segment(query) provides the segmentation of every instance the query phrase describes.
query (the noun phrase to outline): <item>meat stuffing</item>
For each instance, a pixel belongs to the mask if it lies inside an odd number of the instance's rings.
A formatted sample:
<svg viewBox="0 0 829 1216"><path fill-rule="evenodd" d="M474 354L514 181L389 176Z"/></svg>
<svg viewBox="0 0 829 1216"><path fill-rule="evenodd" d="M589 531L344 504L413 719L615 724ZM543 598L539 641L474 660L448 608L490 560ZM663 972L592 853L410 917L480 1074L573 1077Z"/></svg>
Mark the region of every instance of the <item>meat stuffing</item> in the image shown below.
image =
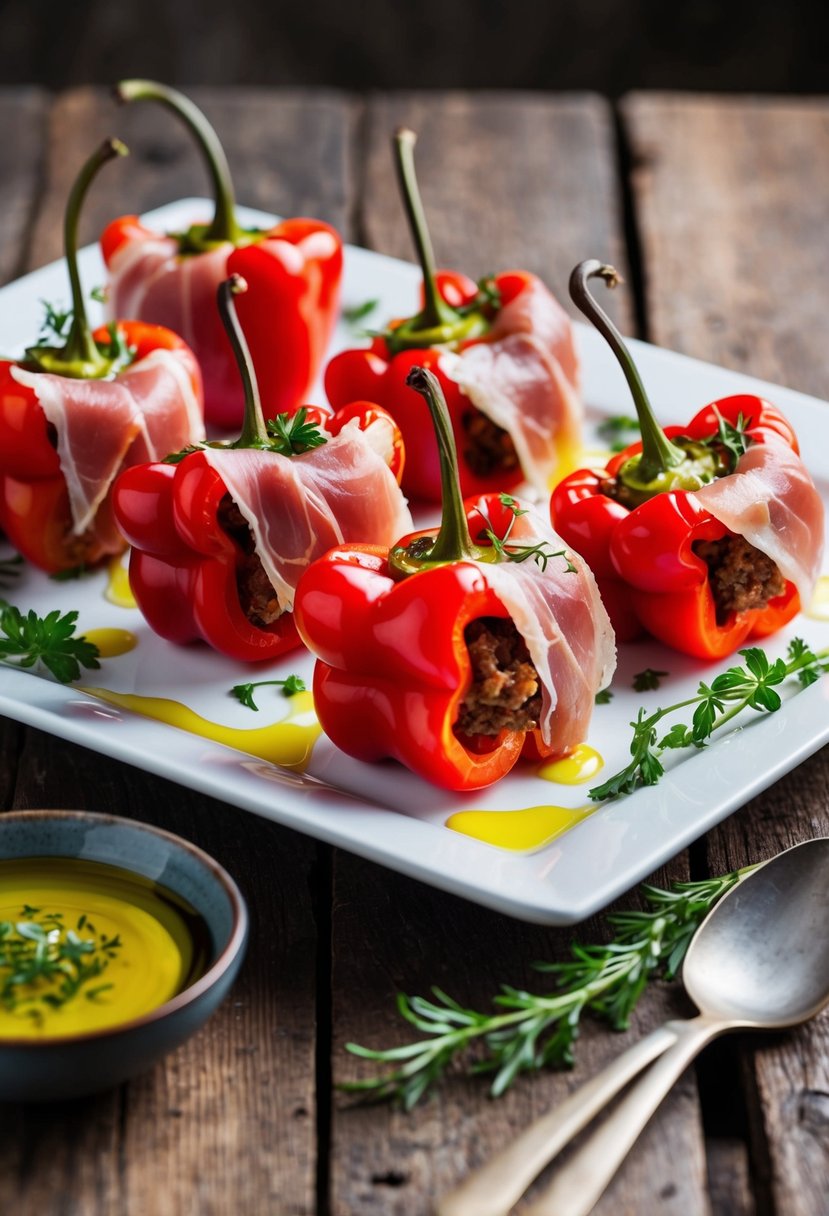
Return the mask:
<svg viewBox="0 0 829 1216"><path fill-rule="evenodd" d="M541 692L538 674L523 639L510 618L481 618L470 623L465 630L465 640L472 664L473 682L461 705L455 728L456 732L468 736L480 735L495 736L503 730L527 731L537 727L541 710Z"/></svg>
<svg viewBox="0 0 829 1216"><path fill-rule="evenodd" d="M777 566L770 558L739 535L729 534L717 540L695 542L692 549L707 564L709 581L716 608L717 623L722 626L731 614L753 609L764 609L770 600L782 594L785 589L785 581Z"/></svg>
<svg viewBox="0 0 829 1216"><path fill-rule="evenodd" d="M259 628L265 628L278 619L282 611L275 591L255 550L254 539L247 522L230 495L224 495L219 508L218 518L220 525L241 550L236 569L237 588L242 609L250 623Z"/></svg>
<svg viewBox="0 0 829 1216"><path fill-rule="evenodd" d="M483 413L476 410L467 412L462 419L466 438L463 455L468 466L476 476L485 477L497 471L505 471L514 469L518 462L518 456L512 439L508 431L495 423Z"/></svg>

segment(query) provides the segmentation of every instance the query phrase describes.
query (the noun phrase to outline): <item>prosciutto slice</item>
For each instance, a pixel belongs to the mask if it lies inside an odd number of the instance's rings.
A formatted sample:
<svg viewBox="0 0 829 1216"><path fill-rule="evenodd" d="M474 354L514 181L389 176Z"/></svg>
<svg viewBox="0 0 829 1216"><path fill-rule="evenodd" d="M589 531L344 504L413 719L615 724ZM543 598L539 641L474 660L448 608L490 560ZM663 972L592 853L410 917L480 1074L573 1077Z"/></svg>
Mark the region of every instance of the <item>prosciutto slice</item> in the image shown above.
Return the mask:
<svg viewBox="0 0 829 1216"><path fill-rule="evenodd" d="M159 348L111 380L77 380L47 373L31 372L15 364L10 373L18 383L31 389L56 433L58 457L68 490L74 535L79 536L96 527L96 515L106 499L114 479L123 467L161 458L205 437L200 408L181 357Z"/></svg>
<svg viewBox="0 0 829 1216"><path fill-rule="evenodd" d="M297 582L308 564L331 548L344 542L365 542L389 546L413 528L412 518L395 478L355 419L320 447L292 458L254 449L204 449L205 458L218 473L250 529L258 556L284 610L292 610Z"/></svg>
<svg viewBox="0 0 829 1216"><path fill-rule="evenodd" d="M784 442L772 438L763 443L754 444L740 457L734 474L716 480L692 494L707 511L732 532L740 535L774 562L783 576L797 587L802 605L808 605L821 568L824 539L824 513L821 498L800 457Z"/></svg>
<svg viewBox="0 0 829 1216"><path fill-rule="evenodd" d="M441 357L440 369L463 390L478 410L511 435L523 473L540 499L550 493L550 479L562 452L578 444L581 416L579 370L570 319L541 281L536 279L499 311L487 341L475 344L458 354L448 352Z"/></svg>
<svg viewBox="0 0 829 1216"><path fill-rule="evenodd" d="M544 570L532 557L521 562L478 563L484 578L507 609L526 644L542 685L542 710L539 725L544 742L562 752L570 751L586 738L596 693L610 682L616 666L615 636L592 573L580 555L569 549L539 512L532 510L516 518L509 541L534 544L542 540L550 551L566 550L567 557L550 557ZM567 558L575 570L569 571Z"/></svg>

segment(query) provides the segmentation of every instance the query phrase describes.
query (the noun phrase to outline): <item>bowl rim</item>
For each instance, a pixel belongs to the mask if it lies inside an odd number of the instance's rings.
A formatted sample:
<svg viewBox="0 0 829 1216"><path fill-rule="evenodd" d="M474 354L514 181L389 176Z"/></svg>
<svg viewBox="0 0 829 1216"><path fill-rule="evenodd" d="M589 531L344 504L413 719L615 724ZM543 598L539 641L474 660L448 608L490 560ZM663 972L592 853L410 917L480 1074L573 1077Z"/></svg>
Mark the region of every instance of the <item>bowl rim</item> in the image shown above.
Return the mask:
<svg viewBox="0 0 829 1216"><path fill-rule="evenodd" d="M0 812L0 831L4 822L53 819L90 821L101 826L119 825L160 837L191 855L208 870L224 889L231 902L232 924L227 943L204 974L169 1000L140 1016L105 1028L72 1034L50 1036L43 1039L0 1037L0 1050L11 1048L15 1050L41 1051L77 1043L111 1038L152 1024L185 1008L197 1000L214 985L229 968L245 945L249 927L249 916L246 903L236 882L218 861L198 846L169 830L127 817L78 809L12 809ZM130 871L129 865L121 865L122 869Z"/></svg>

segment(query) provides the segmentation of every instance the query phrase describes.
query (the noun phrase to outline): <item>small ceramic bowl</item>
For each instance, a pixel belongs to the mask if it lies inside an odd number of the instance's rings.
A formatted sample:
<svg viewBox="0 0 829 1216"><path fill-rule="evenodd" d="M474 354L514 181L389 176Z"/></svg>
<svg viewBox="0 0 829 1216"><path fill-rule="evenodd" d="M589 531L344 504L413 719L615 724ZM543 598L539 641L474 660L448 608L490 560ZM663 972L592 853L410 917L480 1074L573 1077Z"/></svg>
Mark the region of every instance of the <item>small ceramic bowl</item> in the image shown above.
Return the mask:
<svg viewBox="0 0 829 1216"><path fill-rule="evenodd" d="M106 1030L39 1041L28 1039L0 1039L0 1101L52 1101L72 1098L111 1087L152 1065L201 1027L226 996L241 966L248 934L247 910L235 882L212 858L190 843L166 831L123 818L79 811L42 810L0 813L0 859L64 856L102 862L148 877L187 900L206 922L213 945L212 957L205 974L166 1003L137 1018Z"/></svg>

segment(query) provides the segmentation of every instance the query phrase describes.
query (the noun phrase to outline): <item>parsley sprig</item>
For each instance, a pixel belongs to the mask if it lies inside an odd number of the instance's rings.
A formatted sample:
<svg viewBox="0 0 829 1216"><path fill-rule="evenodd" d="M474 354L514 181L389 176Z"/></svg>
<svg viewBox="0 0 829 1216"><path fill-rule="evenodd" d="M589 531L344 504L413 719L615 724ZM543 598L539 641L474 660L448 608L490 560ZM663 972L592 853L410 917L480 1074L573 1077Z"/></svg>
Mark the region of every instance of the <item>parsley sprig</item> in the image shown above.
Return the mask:
<svg viewBox="0 0 829 1216"><path fill-rule="evenodd" d="M712 734L726 725L747 709L763 712L775 712L783 703L777 688L791 677L796 677L803 688L811 684L829 669L829 650L814 652L801 638L794 638L788 647L786 659L779 658L772 662L761 648L755 647L739 651L745 665L729 667L710 683L700 682L696 695L648 714L640 707L636 721L631 723L633 736L630 746L631 762L603 783L589 791L589 798L599 801L629 794L642 786L656 784L664 773L661 757L668 750L703 747ZM691 723L675 722L661 739L657 727L669 715L694 707Z"/></svg>
<svg viewBox="0 0 829 1216"><path fill-rule="evenodd" d="M287 456L297 455L325 444L328 440L321 430L319 424L307 421L307 407L301 407L293 415L282 413L267 421L267 432L271 441L269 448Z"/></svg>
<svg viewBox="0 0 829 1216"><path fill-rule="evenodd" d="M503 536L499 537L495 531L491 520L484 509L479 506L478 511L487 525L480 533L478 539L489 541L501 560L520 563L532 558L544 573L550 560L560 557L564 559L566 572L577 572L565 549L553 551L548 542L541 540L534 543L522 544L510 538L516 520L527 513L527 509L520 508L516 499L506 493L500 493L499 498L501 503L511 511L512 517Z"/></svg>
<svg viewBox="0 0 829 1216"><path fill-rule="evenodd" d="M346 1083L342 1088L371 1099L396 1099L409 1111L456 1061L468 1074L494 1073L491 1094L499 1097L521 1072L572 1065L582 1014L592 1014L609 1023L614 1030L625 1030L635 1007L650 979L675 977L695 930L713 905L754 866L715 878L674 884L668 890L642 885L646 908L610 914L606 920L615 933L610 943L598 945L573 944L569 961L535 965L553 980L552 992L536 994L504 985L493 999L496 1012L481 1012L464 1007L439 988L431 988L433 1000L399 994L396 1003L401 1016L425 1037L391 1049L374 1050L349 1042L346 1049L363 1059L393 1066L379 1075ZM464 1058L474 1043L480 1046L471 1060Z"/></svg>
<svg viewBox="0 0 829 1216"><path fill-rule="evenodd" d="M84 991L85 998L92 1002L114 985L106 983L89 987L90 981L99 978L122 947L120 937L98 933L85 915L80 916L74 929L66 929L62 912L44 912L41 908L24 905L16 922L0 920L0 1005L7 1011L31 1019L40 1027L46 1012L59 1009Z"/></svg>
<svg viewBox="0 0 829 1216"><path fill-rule="evenodd" d="M62 614L57 609L40 618L32 609L25 615L6 601L0 600L0 661L16 667L31 668L40 662L60 683L70 683L81 676L81 666L92 669L99 668L97 647L83 637L75 637L75 628L78 617L77 610Z"/></svg>
<svg viewBox="0 0 829 1216"><path fill-rule="evenodd" d="M306 686L304 680L296 674L292 674L284 679L265 680L240 684L232 687L231 692L243 705L250 709L258 712L259 707L254 700L253 693L256 688L267 686L276 686L281 687L283 695L288 698L306 690Z"/></svg>

